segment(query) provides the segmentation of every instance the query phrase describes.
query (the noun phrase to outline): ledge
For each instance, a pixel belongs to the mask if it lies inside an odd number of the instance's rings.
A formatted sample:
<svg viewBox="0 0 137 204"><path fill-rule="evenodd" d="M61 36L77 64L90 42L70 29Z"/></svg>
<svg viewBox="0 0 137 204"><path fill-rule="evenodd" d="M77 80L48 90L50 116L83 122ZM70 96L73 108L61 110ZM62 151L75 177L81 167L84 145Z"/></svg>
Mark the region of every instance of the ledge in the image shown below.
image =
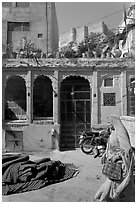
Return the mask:
<svg viewBox="0 0 137 204"><path fill-rule="evenodd" d="M34 61L36 60L28 59L3 59L2 63L3 67L3 68L22 67L28 68L35 67L39 67L44 68L49 67L47 68L54 67L78 67L76 68L84 67L101 68L99 67L106 68L134 68L135 66L135 60L130 58L131 59L123 58L106 58L102 59L100 58L96 59L90 58L60 58L62 59L50 58L45 59L41 58L43 59L38 59L38 62Z"/></svg>

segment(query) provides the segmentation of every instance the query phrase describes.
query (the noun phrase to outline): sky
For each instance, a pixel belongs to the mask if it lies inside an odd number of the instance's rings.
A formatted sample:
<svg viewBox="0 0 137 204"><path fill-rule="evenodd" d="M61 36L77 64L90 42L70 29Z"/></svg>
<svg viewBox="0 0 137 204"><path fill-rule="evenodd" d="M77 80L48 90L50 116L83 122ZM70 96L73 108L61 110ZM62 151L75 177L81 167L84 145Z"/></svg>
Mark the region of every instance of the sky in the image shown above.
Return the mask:
<svg viewBox="0 0 137 204"><path fill-rule="evenodd" d="M117 28L121 21L122 21L123 15L124 3L125 5L126 10L127 9L131 3L131 1L127 2L118 2L120 1L115 2L111 1L112 2L91 2L93 1L84 2L78 1L80 2L56 2L56 10L59 28L59 33L61 34L68 31L72 28L75 28L90 24L91 23L95 23L103 21L105 22L108 28Z"/></svg>

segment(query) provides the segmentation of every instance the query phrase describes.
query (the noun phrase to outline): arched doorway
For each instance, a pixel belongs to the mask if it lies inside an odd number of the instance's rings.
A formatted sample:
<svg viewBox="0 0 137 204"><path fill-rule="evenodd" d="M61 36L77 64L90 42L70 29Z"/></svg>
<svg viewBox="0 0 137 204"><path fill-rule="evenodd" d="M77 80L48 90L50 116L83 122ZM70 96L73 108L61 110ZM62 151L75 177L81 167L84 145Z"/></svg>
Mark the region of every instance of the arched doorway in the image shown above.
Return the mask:
<svg viewBox="0 0 137 204"><path fill-rule="evenodd" d="M53 117L53 91L52 84L51 80L47 77L43 75L37 77L34 82L33 93L33 119L52 119Z"/></svg>
<svg viewBox="0 0 137 204"><path fill-rule="evenodd" d="M6 83L5 94L5 120L25 120L26 118L26 90L25 81L22 77L18 76L10 76Z"/></svg>
<svg viewBox="0 0 137 204"><path fill-rule="evenodd" d="M60 119L61 123L60 142L60 149L67 148L71 149L79 147L78 141L78 132L84 130L88 131L90 130L91 122L91 95L89 81L84 78L85 77L75 76L70 76L62 81L60 91Z"/></svg>

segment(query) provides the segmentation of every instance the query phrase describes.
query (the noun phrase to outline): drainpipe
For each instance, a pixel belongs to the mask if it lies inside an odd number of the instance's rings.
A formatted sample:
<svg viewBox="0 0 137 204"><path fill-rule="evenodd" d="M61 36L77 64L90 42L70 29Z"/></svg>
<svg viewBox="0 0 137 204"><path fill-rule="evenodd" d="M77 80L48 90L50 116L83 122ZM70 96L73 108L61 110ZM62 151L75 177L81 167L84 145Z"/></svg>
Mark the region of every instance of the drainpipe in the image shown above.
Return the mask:
<svg viewBox="0 0 137 204"><path fill-rule="evenodd" d="M46 41L47 53L47 57L48 55L48 3L46 1L46 29L47 27L46 36Z"/></svg>

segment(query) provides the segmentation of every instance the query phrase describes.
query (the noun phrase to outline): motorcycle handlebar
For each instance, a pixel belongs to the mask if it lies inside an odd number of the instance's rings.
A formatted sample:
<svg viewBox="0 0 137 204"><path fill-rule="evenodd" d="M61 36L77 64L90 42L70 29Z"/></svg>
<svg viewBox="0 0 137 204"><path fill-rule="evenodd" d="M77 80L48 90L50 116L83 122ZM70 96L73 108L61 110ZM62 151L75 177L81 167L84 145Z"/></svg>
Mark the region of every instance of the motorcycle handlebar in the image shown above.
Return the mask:
<svg viewBox="0 0 137 204"><path fill-rule="evenodd" d="M85 137L90 136L96 137L97 135L97 137L104 136L109 136L110 134L110 130L104 130L96 131L92 130L94 131L88 131L90 132L85 131L81 131L80 130L79 135L87 136Z"/></svg>

